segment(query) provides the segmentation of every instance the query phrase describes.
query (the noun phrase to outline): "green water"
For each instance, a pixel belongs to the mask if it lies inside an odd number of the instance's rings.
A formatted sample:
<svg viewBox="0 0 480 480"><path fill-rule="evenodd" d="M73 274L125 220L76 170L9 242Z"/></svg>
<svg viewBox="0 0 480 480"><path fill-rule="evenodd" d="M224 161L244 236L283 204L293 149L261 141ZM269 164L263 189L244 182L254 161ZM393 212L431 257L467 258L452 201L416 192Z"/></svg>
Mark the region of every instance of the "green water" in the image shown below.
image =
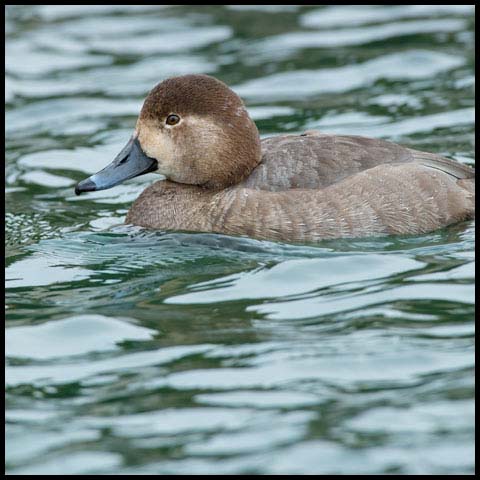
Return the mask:
<svg viewBox="0 0 480 480"><path fill-rule="evenodd" d="M222 79L242 95L263 136L316 129L384 138L474 164L474 23L472 6L454 6L202 7L100 6L7 6L6 25L6 472L24 474L344 473L474 473L474 222L466 222L424 236L325 242L318 245L292 245L216 235L150 232L122 224L130 204L156 177L149 173L110 190L74 197L73 184L107 165L129 138L146 92L165 77L187 73L208 73Z"/></svg>

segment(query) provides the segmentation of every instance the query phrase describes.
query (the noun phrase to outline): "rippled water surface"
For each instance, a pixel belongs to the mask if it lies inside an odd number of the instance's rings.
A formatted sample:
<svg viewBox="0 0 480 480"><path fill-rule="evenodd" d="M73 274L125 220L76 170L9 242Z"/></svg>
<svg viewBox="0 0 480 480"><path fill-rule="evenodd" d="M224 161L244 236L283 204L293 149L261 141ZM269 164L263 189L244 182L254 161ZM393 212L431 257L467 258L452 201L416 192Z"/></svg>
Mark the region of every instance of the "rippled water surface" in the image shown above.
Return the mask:
<svg viewBox="0 0 480 480"><path fill-rule="evenodd" d="M74 197L73 184L109 163L129 137L145 95L160 79L182 73L209 73L228 83L243 97L263 136L314 129L379 137L474 164L474 12L471 6L210 6L44 6L7 6L6 31L6 389L6 470L10 474L355 473L474 473L474 225L471 221L418 237L331 241L315 245L293 245L206 234L148 232L122 224L130 204L156 177L152 173L105 191Z"/></svg>

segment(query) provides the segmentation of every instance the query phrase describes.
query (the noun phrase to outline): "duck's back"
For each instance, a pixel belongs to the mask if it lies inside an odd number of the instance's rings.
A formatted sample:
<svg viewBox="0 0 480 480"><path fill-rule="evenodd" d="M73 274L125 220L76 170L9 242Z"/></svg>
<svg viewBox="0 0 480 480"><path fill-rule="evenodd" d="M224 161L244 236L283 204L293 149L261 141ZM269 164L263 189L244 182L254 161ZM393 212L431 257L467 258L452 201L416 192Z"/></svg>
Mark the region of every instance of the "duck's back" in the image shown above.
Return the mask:
<svg viewBox="0 0 480 480"><path fill-rule="evenodd" d="M336 135L323 134L317 131L311 131L301 135L284 135L262 139L262 161L249 176L239 185L249 188L272 191L281 191L295 188L308 189L320 189L340 182L359 173L381 165L415 163L440 170L459 179L474 178L474 169L457 162L435 154L413 150L388 141L358 136Z"/></svg>

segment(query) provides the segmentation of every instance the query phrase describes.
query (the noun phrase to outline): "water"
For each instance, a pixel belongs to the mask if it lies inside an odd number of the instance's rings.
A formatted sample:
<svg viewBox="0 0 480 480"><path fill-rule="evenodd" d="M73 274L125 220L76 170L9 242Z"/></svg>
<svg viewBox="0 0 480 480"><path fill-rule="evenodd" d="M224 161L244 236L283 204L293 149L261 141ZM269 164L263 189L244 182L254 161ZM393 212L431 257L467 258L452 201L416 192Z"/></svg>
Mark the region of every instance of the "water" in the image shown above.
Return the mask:
<svg viewBox="0 0 480 480"><path fill-rule="evenodd" d="M474 473L474 223L468 222L417 237L330 241L315 245L293 245L217 235L150 232L122 224L129 205L156 177L152 173L106 191L75 197L73 184L107 165L128 139L147 91L163 78L177 74L206 72L223 80L243 96L262 136L313 129L386 138L474 165L474 12L471 6L235 6L8 6L6 25L6 390L6 469L9 474L356 473Z"/></svg>

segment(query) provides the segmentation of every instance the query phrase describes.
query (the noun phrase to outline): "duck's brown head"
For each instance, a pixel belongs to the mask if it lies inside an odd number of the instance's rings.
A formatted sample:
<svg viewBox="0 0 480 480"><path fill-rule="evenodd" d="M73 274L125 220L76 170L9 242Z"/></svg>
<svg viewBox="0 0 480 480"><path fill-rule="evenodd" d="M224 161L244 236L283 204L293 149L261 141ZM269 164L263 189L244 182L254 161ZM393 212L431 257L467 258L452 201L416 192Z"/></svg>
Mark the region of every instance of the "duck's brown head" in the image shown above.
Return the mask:
<svg viewBox="0 0 480 480"><path fill-rule="evenodd" d="M153 171L163 174L168 179L175 182L202 186L206 188L224 188L239 182L257 166L261 158L260 140L256 126L249 116L240 97L222 82L212 77L204 75L185 75L164 80L149 93L141 110L133 136L114 161L101 171L78 184L75 189L76 193L110 188L130 178Z"/></svg>

